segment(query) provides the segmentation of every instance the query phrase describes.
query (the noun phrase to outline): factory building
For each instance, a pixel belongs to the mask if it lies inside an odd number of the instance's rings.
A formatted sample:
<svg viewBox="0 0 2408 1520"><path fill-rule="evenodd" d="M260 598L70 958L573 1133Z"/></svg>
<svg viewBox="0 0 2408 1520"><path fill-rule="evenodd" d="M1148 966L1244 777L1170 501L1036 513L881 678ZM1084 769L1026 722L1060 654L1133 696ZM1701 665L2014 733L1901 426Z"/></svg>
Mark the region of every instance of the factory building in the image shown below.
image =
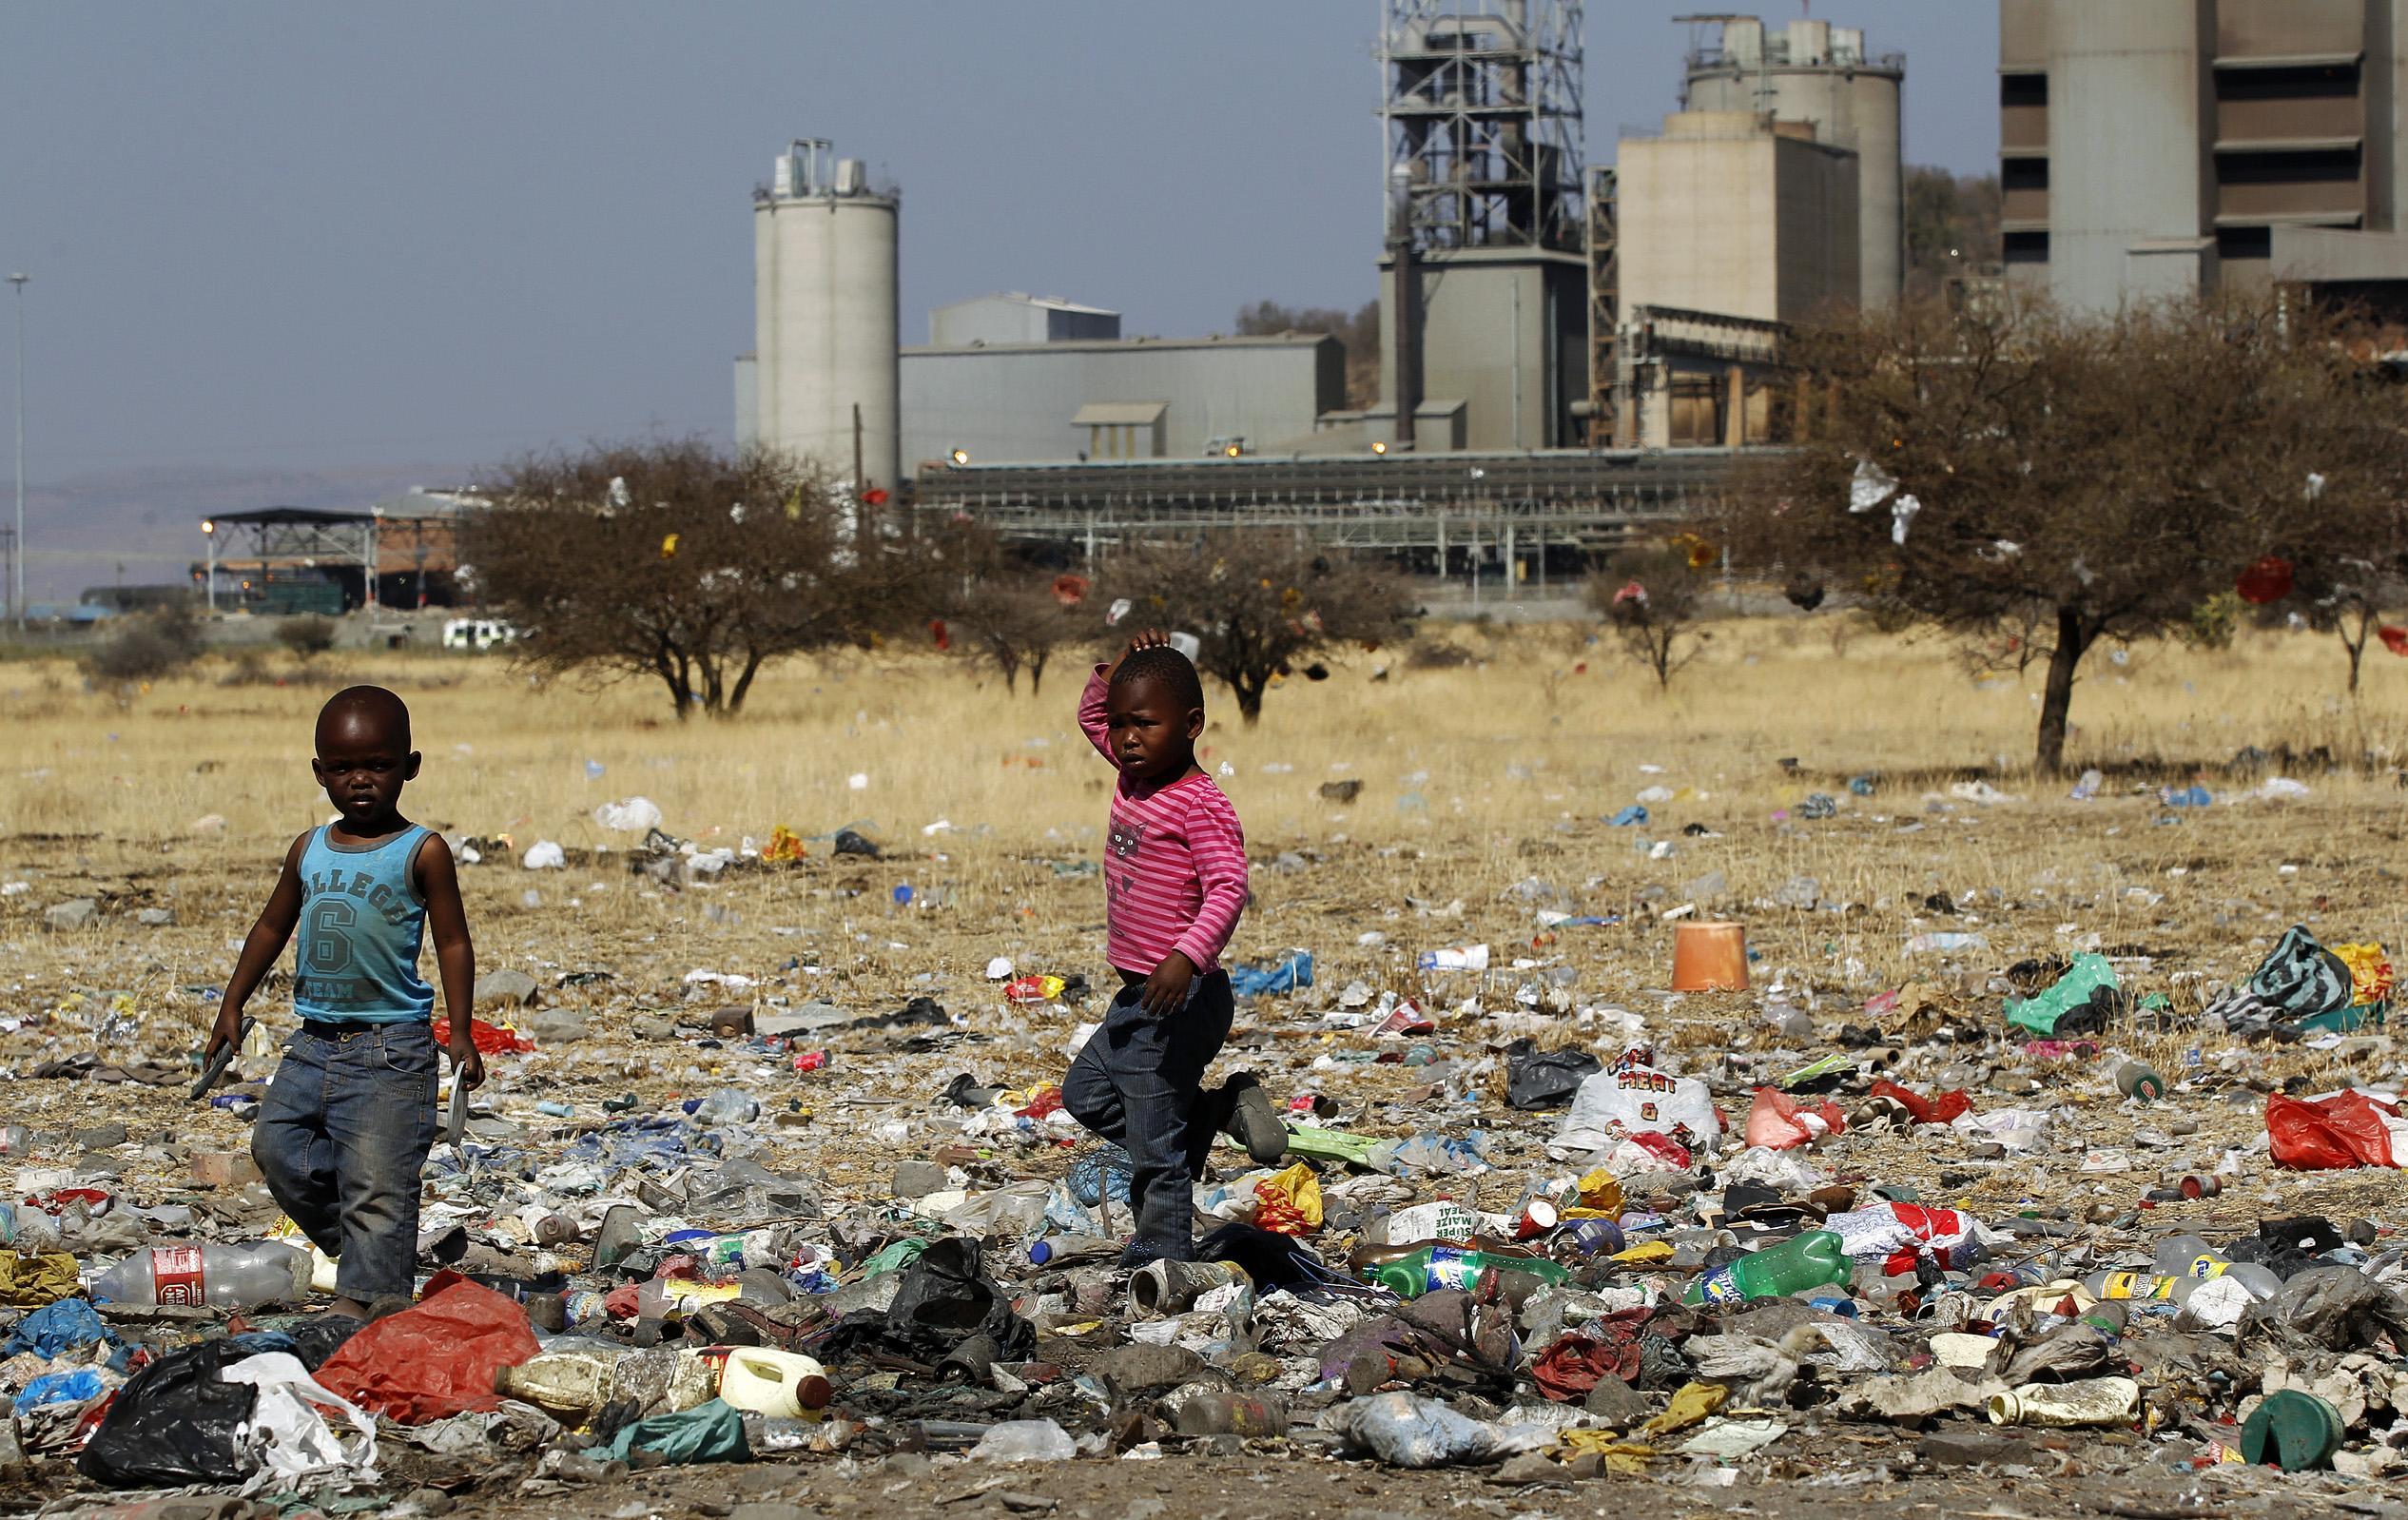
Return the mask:
<svg viewBox="0 0 2408 1520"><path fill-rule="evenodd" d="M1771 31L1756 17L1699 18L1714 29L1696 38L1687 58L1683 100L1687 111L1745 112L1810 125L1817 141L1855 154L1859 286L1854 299L1867 310L1893 305L1902 292L1905 263L1902 121L1903 54L1869 54L1863 29L1801 18Z"/></svg>
<svg viewBox="0 0 2408 1520"><path fill-rule="evenodd" d="M1622 300L1630 308L1673 308L1791 323L1857 302L1861 289L1858 153L1816 139L1813 126L1747 111L1690 110L1665 116L1660 137L1622 137L1619 150Z"/></svg>
<svg viewBox="0 0 2408 1520"><path fill-rule="evenodd" d="M1040 343L1080 341L1117 341L1121 336L1120 313L1049 297L1039 298L1019 292L973 298L936 308L930 315L930 346L957 347L981 343Z"/></svg>
<svg viewBox="0 0 2408 1520"><path fill-rule="evenodd" d="M957 450L977 462L1192 458L1227 453L1291 452L1310 441L1317 416L1344 405L1344 347L1336 339L1317 333L1272 336L914 346L901 352L904 460L915 471L950 460Z"/></svg>
<svg viewBox="0 0 2408 1520"><path fill-rule="evenodd" d="M897 266L899 193L871 189L861 159L834 160L832 146L825 140L797 140L774 161L772 182L755 192L755 349L735 366L737 435L815 459L836 476L889 487L902 479Z"/></svg>
<svg viewBox="0 0 2408 1520"><path fill-rule="evenodd" d="M2110 310L2125 301L2291 284L2323 287L2399 307L2408 281L2408 161L2399 150L2408 60L2408 0L2002 0L1998 10L2003 229L2009 279L2074 310Z"/></svg>
<svg viewBox="0 0 2408 1520"><path fill-rule="evenodd" d="M1379 273L1384 329L1380 403L1359 420L1363 440L1409 441L1414 446L1524 451L1576 444L1586 433L1576 413L1586 395L1586 263L1583 250L1583 8L1572 0L1386 0L1380 47L1388 224ZM1422 440L1412 421L1430 412L1448 419L1444 436Z"/></svg>

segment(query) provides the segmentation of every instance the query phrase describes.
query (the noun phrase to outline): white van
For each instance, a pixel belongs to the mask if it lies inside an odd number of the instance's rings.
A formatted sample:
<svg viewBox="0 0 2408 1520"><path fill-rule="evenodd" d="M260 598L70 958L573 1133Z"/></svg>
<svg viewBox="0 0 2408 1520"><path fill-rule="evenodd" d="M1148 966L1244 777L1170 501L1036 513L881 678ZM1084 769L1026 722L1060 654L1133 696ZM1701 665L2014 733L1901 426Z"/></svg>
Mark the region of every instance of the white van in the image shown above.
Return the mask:
<svg viewBox="0 0 2408 1520"><path fill-rule="evenodd" d="M517 630L505 620L485 618L454 618L446 621L443 627L442 644L445 649L482 652L517 639Z"/></svg>

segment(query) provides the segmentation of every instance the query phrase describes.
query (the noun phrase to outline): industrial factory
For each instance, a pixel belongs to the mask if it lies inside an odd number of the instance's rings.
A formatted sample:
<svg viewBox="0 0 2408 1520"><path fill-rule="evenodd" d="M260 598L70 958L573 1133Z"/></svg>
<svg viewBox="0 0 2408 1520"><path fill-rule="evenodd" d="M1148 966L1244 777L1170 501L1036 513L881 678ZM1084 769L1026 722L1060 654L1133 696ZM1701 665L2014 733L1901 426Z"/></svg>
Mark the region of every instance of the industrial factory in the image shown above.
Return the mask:
<svg viewBox="0 0 2408 1520"><path fill-rule="evenodd" d="M1581 520L1555 525L1566 549L1600 512L1681 508L1687 489L1720 475L1720 451L1777 437L1771 361L1783 326L1827 309L1896 301L1904 263L1899 55L1870 52L1862 31L1812 19L1772 28L1747 15L1692 16L1680 108L1656 132L1622 137L1616 168L1588 167L1583 123L1583 6L1577 0L1381 0L1384 226L1364 231L1381 292L1379 399L1348 410L1343 344L1324 333L1180 339L1123 337L1119 314L1052 296L969 293L929 315L926 344L903 343L896 292L902 197L823 140L790 144L755 197L755 346L735 364L736 434L812 456L840 477L914 484L922 500L1057 513L1057 532L1112 503L1206 514L1219 498L1324 510L1413 479L1467 482L1451 495L1574 504ZM1354 540L1451 552L1443 522ZM1635 451L1700 450L1693 464L1638 463ZM1516 541L1548 542L1540 522Z"/></svg>

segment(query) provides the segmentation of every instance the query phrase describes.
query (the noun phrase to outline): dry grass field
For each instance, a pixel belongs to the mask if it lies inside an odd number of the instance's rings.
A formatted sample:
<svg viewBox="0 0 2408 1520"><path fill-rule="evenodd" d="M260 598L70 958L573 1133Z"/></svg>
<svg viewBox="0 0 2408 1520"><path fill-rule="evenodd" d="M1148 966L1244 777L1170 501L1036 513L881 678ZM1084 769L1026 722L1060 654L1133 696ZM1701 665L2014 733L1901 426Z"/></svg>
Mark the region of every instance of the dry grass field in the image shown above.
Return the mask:
<svg viewBox="0 0 2408 1520"><path fill-rule="evenodd" d="M1913 1004L1962 1016L1977 1039L1937 1045L1902 1027L1907 1082L1974 1087L1977 1104L2073 1104L2078 1143L1970 1167L1955 1139L1852 1138L1837 1161L1846 1179L1908 1183L1988 1212L2134 1201L2161 1174L2228 1166L2239 1186L2154 1216L2229 1235L2272 1213L2387 1214L2397 1174L2281 1174L2245 1148L2263 1134L2255 1082L2398 1081L2388 1037L2332 1052L2239 1053L2189 1032L2119 1038L2192 1084L2155 1111L2114 1107L2089 1061L2051 1066L2005 1043L1993 975L2018 960L2101 946L2122 957L2127 985L2195 1011L2207 985L2243 976L2292 922L2326 939L2408 943L2398 865L2408 806L2393 755L2408 755L2408 670L2375 653L2359 708L2341 701L2342 656L2328 638L2254 633L2224 653L2154 645L2094 662L2076 697L2073 760L2107 772L2094 801L2028 772L2038 673L1974 680L1949 650L1832 617L1726 622L1666 694L1611 646L1568 628L1434 627L1415 648L1361 654L1272 692L1258 729L1214 720L1204 748L1248 827L1257 897L1233 954L1253 961L1301 945L1320 958L1314 990L1253 1004L1226 1061L1263 1069L1279 1098L1308 1086L1335 1098L1368 1134L1487 1125L1506 1142L1499 1174L1448 1186L1503 1206L1548 1164L1536 1147L1555 1120L1504 1110L1491 1055L1513 1033L1619 1049L1610 1004L1643 1014L1647 1037L1742 1106L1747 1086L1820 1052L1874 994L1916 983ZM338 685L377 680L410 700L426 766L406 810L455 833L566 846L568 869L527 872L499 848L462 877L483 966L531 970L550 1004L589 1014L595 1038L497 1062L487 1108L544 1153L630 1090L650 1109L738 1082L777 1114L768 1159L823 1178L837 1207L883 1203L887 1168L960 1132L929 1101L957 1070L1013 1086L1057 1078L1076 1010L1007 1008L982 976L987 960L1103 979L1097 853L1109 775L1072 722L1081 669L1058 668L1039 701L933 654L855 655L774 669L738 722L674 724L655 687L535 687L497 658L328 655L283 685L226 685L218 662L120 701L61 663L0 665L0 1068L18 1078L57 1056L190 1058L284 844L328 813L307 772L312 712ZM146 1199L182 1195L183 1149L240 1149L243 1127L170 1088L18 1080L0 1118L36 1128L35 1164L97 1166ZM800 1077L776 1057L641 1038L665 1014L821 998L872 1015L925 991L946 1004L961 1029L934 1052L880 1037L833 1038L830 1069ZM763 840L781 823L812 841L800 865L740 868L677 892L629 873L593 809L639 793L704 849ZM1759 985L1747 995L1665 998L1674 908L1746 919ZM1444 1009L1429 1065L1371 1064L1369 1035L1305 1027L1353 980ZM1416 951L1477 940L1492 946L1486 976L1416 973ZM1783 1042L1758 1016L1774 982L1818 1020L1815 1042ZM1062 1151L1003 1149L984 1181L1059 1171ZM131 1140L81 1160L68 1130L115 1120ZM884 861L831 857L826 837L849 824L886 847ZM44 910L87 896L104 907L91 927L47 933ZM1941 930L1987 937L1965 955L1913 954L1911 938ZM2219 800L2207 809L2165 809L2157 789L2198 778ZM2236 778L2225 765L2245 745L2308 757ZM2304 799L2226 801L2278 772L2308 785ZM2129 1172L2081 1173L2081 1144L2128 1148ZM1776 906L1772 895L1797 876L1820 883L1820 910ZM1617 921L1545 933L1534 907ZM1654 787L1646 826L1604 821ZM1949 793L1976 779L2017 800L1981 804ZM273 986L254 1005L272 1030L291 1018ZM2007 1098L1993 1080L2036 1075L2037 1097ZM696 969L753 978L750 988L689 982ZM1798 814L1811 792L1840 800L1835 817ZM172 909L174 925L142 927L143 907ZM535 1113L542 1098L571 1104L567 1122ZM1359 779L1350 804L1320 789Z"/></svg>

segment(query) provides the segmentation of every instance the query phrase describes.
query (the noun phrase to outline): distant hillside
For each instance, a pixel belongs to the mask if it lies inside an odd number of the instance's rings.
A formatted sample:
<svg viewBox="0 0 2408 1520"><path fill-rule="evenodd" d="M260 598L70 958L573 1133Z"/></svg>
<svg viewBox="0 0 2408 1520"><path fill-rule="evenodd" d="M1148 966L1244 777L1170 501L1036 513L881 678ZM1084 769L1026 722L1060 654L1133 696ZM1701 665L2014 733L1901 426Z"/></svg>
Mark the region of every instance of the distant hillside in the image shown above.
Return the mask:
<svg viewBox="0 0 2408 1520"><path fill-rule="evenodd" d="M323 509L361 509L415 485L456 484L470 468L455 461L419 464L312 470L256 470L214 466L138 468L91 473L43 485L28 485L27 536L33 551L26 572L29 600L70 601L87 586L111 584L122 560L126 584L179 579L204 550L198 523L214 515L281 505ZM0 527L12 520L13 499L6 480L0 480Z"/></svg>

